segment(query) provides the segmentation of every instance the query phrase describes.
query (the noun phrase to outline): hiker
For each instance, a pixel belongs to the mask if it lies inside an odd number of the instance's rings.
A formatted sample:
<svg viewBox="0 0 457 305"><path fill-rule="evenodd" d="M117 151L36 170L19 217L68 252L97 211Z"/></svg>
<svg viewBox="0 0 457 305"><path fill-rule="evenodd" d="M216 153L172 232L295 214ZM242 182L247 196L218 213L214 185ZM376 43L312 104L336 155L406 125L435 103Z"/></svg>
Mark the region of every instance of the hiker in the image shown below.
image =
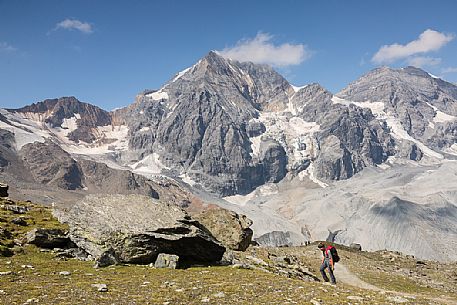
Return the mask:
<svg viewBox="0 0 457 305"><path fill-rule="evenodd" d="M318 243L318 248L322 251L323 255L322 266L321 264L320 271L325 282L329 282L329 279L326 274L325 270L327 267L330 275L331 282L332 284L336 284L336 280L334 274L333 275L334 265L334 259L332 254L330 250L333 247L331 246L326 247L324 243Z"/></svg>

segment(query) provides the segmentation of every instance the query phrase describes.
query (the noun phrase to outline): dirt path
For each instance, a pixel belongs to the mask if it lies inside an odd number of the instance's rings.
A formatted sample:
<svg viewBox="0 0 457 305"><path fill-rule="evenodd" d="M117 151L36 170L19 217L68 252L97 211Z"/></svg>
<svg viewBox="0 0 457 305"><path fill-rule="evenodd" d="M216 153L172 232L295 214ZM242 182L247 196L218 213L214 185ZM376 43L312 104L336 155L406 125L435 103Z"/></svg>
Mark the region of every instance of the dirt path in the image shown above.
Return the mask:
<svg viewBox="0 0 457 305"><path fill-rule="evenodd" d="M380 291L385 291L385 290L370 284L362 280L354 274L347 269L347 267L340 263L336 263L335 269L334 273L337 280L337 281L341 281L343 283L360 288L365 289Z"/></svg>
<svg viewBox="0 0 457 305"><path fill-rule="evenodd" d="M380 292L386 293L390 293L394 294L398 296L411 297L416 296L411 294L395 291L389 291L378 287L368 283L362 280L356 275L350 271L349 271L347 267L340 263L336 264L334 273L337 280L343 283L360 288L364 289L373 290ZM438 298L434 298L426 295L418 294L418 296L421 296L442 304L457 305L457 301L444 297Z"/></svg>

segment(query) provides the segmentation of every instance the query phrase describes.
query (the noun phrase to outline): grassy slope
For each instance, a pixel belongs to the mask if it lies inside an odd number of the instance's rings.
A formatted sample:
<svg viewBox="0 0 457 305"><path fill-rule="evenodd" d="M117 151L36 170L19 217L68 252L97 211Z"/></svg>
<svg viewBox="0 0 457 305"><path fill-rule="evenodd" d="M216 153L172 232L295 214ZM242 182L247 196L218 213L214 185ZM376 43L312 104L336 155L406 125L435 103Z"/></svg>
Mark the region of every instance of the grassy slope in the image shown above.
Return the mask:
<svg viewBox="0 0 457 305"><path fill-rule="evenodd" d="M456 280L452 276L452 271L457 276L455 266L427 262L427 265L418 267L414 259L398 256L392 261L391 253L374 253L356 252L340 247L342 262L351 270L365 281L392 292L364 290L340 282L337 286L331 286L316 282L307 282L257 270L236 269L229 266L221 267L202 267L183 270L167 270L133 265L94 269L92 262L85 262L72 259L64 260L55 258L52 252L42 252L34 246L24 246L16 249L18 253L11 257L0 257L0 272L12 272L6 275L0 275L0 304L22 304L28 300L36 299L41 304L232 304L309 304L311 300L317 301L321 304L383 304L393 303L394 296L400 295L411 304L445 304L443 294L447 299L457 298L456 289L448 287ZM33 207L31 211L24 215L29 225L25 227L12 224L10 220L18 216L11 212L0 209L1 226L13 232L14 238L19 238L34 227L62 227L51 217L49 209L27 203L19 203ZM251 248L245 253L237 254L241 257L248 255L260 258L268 263L270 254L296 256L301 264L317 275L320 261L319 254L314 245L305 247L279 248ZM99 292L92 284L108 284L109 292ZM425 274L421 282L415 277L418 272ZM70 275L59 275L60 271L70 271ZM403 267L411 271L398 270L397 263ZM446 279L439 276L440 272L448 275ZM398 292L405 292L416 296L406 295ZM12 240L2 240L4 244Z"/></svg>

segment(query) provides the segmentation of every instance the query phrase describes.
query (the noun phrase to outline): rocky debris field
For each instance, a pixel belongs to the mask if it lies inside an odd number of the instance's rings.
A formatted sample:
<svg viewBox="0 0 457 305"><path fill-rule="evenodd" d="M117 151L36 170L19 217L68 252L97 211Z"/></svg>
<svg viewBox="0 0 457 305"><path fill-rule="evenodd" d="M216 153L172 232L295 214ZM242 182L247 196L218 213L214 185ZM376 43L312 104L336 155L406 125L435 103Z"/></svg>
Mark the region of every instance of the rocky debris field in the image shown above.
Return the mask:
<svg viewBox="0 0 457 305"><path fill-rule="evenodd" d="M336 265L335 274L338 282L336 286L324 284L319 279L320 254L314 242L308 246L275 248L249 247L245 252L229 251L225 253L224 260L232 265L218 266L195 266L184 269L155 268L153 264L143 265L121 264L95 269L93 261L70 258L59 248L45 249L26 242L34 234L40 236L40 228L67 231L68 227L59 223L53 218L49 209L31 203L2 200L0 204L1 248L10 250L0 256L0 304L7 304L402 304L457 304L457 267L453 264L444 264L428 261L419 261L412 257L389 251L365 252L337 245L342 261ZM12 220L21 216L25 224L16 224Z"/></svg>

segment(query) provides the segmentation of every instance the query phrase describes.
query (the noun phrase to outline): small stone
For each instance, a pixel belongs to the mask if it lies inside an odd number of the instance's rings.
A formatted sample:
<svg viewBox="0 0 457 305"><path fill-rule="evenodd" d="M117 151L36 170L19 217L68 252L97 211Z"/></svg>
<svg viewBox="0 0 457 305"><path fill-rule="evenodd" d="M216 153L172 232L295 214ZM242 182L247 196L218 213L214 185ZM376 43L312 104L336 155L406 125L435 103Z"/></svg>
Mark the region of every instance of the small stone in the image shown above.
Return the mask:
<svg viewBox="0 0 457 305"><path fill-rule="evenodd" d="M7 271L3 272L0 272L0 276L4 276L12 274L12 271Z"/></svg>
<svg viewBox="0 0 457 305"><path fill-rule="evenodd" d="M225 293L224 292L220 292L213 295L213 296L217 298L221 298L225 297Z"/></svg>
<svg viewBox="0 0 457 305"><path fill-rule="evenodd" d="M364 298L359 296L347 296L347 299L352 300L360 301L364 300Z"/></svg>
<svg viewBox="0 0 457 305"><path fill-rule="evenodd" d="M29 299L28 298L26 302L25 303L25 304L38 303L39 301L39 299L33 298Z"/></svg>
<svg viewBox="0 0 457 305"><path fill-rule="evenodd" d="M318 300L312 299L309 301L314 305L320 305L320 302L316 301Z"/></svg>
<svg viewBox="0 0 457 305"><path fill-rule="evenodd" d="M408 300L400 296L392 296L394 297L389 297L387 298L388 300L393 302L396 303L405 303L409 302Z"/></svg>
<svg viewBox="0 0 457 305"><path fill-rule="evenodd" d="M31 265L21 265L22 268L34 269L35 268Z"/></svg>
<svg viewBox="0 0 457 305"><path fill-rule="evenodd" d="M166 268L175 269L178 267L179 263L179 256L170 254L160 253L157 258L154 264L155 268Z"/></svg>
<svg viewBox="0 0 457 305"><path fill-rule="evenodd" d="M362 248L361 244L357 243L351 243L350 245L350 249L351 248L355 250L360 251L362 250Z"/></svg>
<svg viewBox="0 0 457 305"><path fill-rule="evenodd" d="M263 260L259 258L251 256L250 257L249 255L245 257L250 260L255 263L255 264L264 266L268 266L268 264Z"/></svg>
<svg viewBox="0 0 457 305"><path fill-rule="evenodd" d="M108 290L108 288L106 284L92 284L92 287L98 288L96 289L100 292L107 292Z"/></svg>
<svg viewBox="0 0 457 305"><path fill-rule="evenodd" d="M63 271L59 272L59 275L66 276L72 275L71 274L71 272L67 271Z"/></svg>
<svg viewBox="0 0 457 305"><path fill-rule="evenodd" d="M10 221L14 224L22 226L27 226L27 222L21 217L18 217L13 219Z"/></svg>
<svg viewBox="0 0 457 305"><path fill-rule="evenodd" d="M210 299L207 297L205 297L201 299L202 304L203 303L207 303L210 302Z"/></svg>
<svg viewBox="0 0 457 305"><path fill-rule="evenodd" d="M248 265L246 264L241 263L243 264L235 264L231 266L232 268L237 269L250 269L252 268Z"/></svg>

